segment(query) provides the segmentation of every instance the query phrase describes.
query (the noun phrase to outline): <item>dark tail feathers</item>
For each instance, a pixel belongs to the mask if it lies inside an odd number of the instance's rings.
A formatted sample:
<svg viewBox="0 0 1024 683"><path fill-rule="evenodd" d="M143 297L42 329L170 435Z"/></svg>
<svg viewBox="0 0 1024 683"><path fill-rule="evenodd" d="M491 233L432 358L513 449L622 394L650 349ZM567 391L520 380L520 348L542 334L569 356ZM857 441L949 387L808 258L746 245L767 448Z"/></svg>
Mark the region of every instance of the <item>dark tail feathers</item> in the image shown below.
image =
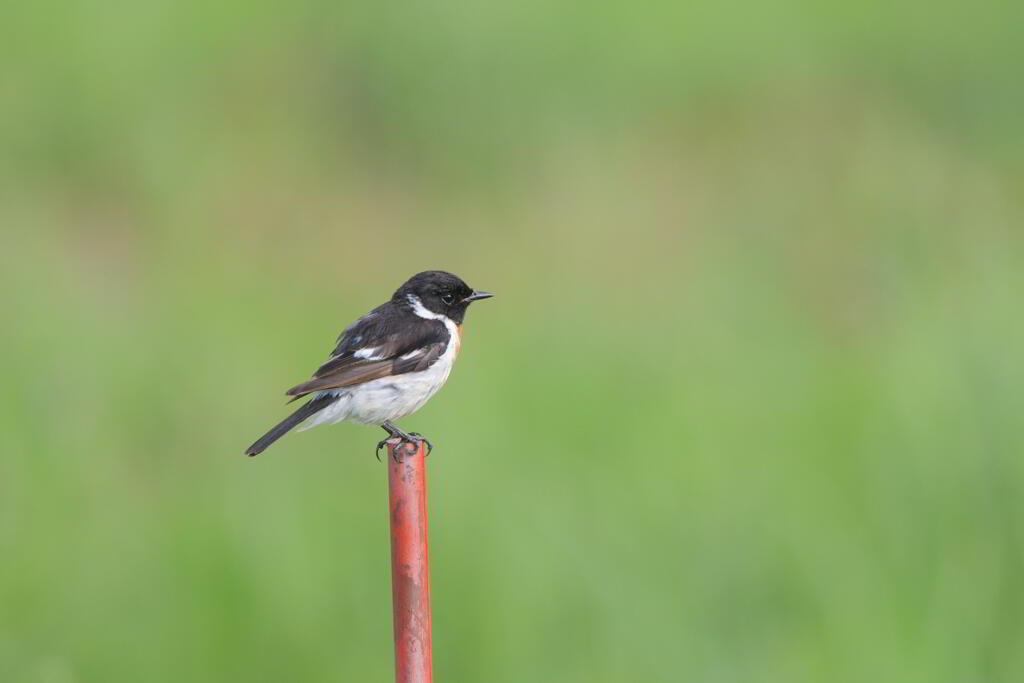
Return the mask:
<svg viewBox="0 0 1024 683"><path fill-rule="evenodd" d="M287 432L314 414L338 400L338 396L320 395L304 404L278 424L272 428L245 451L246 455L253 456L259 454Z"/></svg>

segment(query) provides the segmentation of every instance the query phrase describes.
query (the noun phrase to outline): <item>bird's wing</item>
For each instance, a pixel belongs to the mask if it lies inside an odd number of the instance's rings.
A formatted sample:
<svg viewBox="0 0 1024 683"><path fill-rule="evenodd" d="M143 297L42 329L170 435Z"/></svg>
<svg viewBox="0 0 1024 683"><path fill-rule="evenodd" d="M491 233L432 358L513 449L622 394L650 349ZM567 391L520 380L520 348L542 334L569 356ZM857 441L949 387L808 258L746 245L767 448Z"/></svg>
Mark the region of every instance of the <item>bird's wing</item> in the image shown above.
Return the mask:
<svg viewBox="0 0 1024 683"><path fill-rule="evenodd" d="M319 367L310 380L289 389L286 394L297 398L315 391L351 386L372 380L427 369L443 354L449 342L450 335L444 324L439 321L416 317L385 315L381 306L355 322L342 333L329 360Z"/></svg>

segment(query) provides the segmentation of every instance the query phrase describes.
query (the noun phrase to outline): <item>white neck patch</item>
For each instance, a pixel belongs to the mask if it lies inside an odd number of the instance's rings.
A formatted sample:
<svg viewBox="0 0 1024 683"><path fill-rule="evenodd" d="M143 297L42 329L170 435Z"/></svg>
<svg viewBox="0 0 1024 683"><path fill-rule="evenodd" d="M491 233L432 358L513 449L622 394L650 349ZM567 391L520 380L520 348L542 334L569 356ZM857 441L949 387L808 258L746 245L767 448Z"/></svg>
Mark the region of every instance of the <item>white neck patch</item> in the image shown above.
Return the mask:
<svg viewBox="0 0 1024 683"><path fill-rule="evenodd" d="M410 294L406 297L414 313L418 316L425 319L434 319L446 321L451 320L442 314L438 314L431 311L425 307L417 296Z"/></svg>
<svg viewBox="0 0 1024 683"><path fill-rule="evenodd" d="M410 294L406 297L414 313L421 318L438 320L442 321L454 338L458 338L458 332L456 324L448 317L442 314L435 313L426 308L417 296Z"/></svg>

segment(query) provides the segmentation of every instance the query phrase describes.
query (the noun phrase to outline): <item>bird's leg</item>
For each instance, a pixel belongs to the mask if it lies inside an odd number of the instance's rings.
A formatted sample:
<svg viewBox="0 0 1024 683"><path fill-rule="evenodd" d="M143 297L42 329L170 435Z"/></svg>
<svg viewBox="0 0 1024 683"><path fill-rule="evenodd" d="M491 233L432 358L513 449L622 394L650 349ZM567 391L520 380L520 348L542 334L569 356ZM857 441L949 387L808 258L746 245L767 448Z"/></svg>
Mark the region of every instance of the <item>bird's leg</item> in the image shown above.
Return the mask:
<svg viewBox="0 0 1024 683"><path fill-rule="evenodd" d="M418 448L420 443L422 442L427 444L429 454L433 447L430 441L418 433L406 433L389 421L386 421L380 425L384 429L389 433L390 437L378 443L377 452L385 445L389 443L395 444L392 451L393 457L398 458L394 455L398 447L406 443L412 444Z"/></svg>

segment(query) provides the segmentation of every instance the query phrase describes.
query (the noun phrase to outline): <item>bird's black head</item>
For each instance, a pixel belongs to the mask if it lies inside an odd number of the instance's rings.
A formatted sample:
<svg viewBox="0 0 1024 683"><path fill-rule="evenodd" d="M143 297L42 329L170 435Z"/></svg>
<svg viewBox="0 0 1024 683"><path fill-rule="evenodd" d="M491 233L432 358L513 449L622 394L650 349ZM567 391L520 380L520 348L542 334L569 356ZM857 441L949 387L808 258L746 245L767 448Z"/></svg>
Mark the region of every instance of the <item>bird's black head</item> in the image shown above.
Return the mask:
<svg viewBox="0 0 1024 683"><path fill-rule="evenodd" d="M474 290L458 277L445 271L426 271L414 275L399 288L392 297L393 301L411 305L416 312L418 303L428 315L443 315L458 324L462 324L468 305L473 301L494 296L487 292Z"/></svg>

